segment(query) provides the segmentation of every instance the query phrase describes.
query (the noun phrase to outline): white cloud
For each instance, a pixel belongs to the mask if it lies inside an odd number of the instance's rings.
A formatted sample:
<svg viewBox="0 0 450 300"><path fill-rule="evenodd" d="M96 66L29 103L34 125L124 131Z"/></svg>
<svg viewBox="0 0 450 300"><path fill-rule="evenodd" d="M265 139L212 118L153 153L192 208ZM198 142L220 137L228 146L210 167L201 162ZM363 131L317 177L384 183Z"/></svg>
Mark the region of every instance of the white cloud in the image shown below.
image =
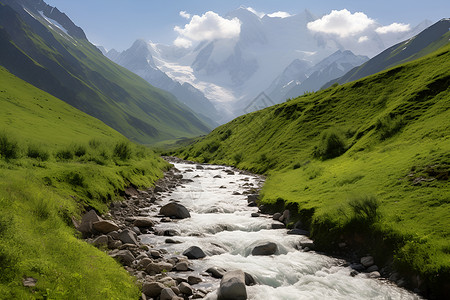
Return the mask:
<svg viewBox="0 0 450 300"><path fill-rule="evenodd" d="M368 41L369 40L368 36L361 36L360 38L359 36L358 43L362 43Z"/></svg>
<svg viewBox="0 0 450 300"><path fill-rule="evenodd" d="M198 41L220 39L227 39L237 37L239 36L241 26L240 21L236 18L231 19L231 20L223 18L216 13L211 11L209 11L201 16L197 15L193 16L189 23L184 26L184 28L177 26L174 29L179 35L174 42L175 45L185 47L191 46L193 41Z"/></svg>
<svg viewBox="0 0 450 300"><path fill-rule="evenodd" d="M279 11L277 12L275 12L267 15L270 17L273 18L286 18L292 16L292 15L287 12Z"/></svg>
<svg viewBox="0 0 450 300"><path fill-rule="evenodd" d="M260 18L264 17L265 15L265 13L263 12L259 12L257 11L251 7L247 7L246 9L248 10L259 17Z"/></svg>
<svg viewBox="0 0 450 300"><path fill-rule="evenodd" d="M374 20L370 18L365 14L361 12L357 12L353 14L346 9L344 9L339 11L334 9L330 14L324 16L320 19L308 23L307 26L311 31L335 34L341 37L347 37L362 32L375 22Z"/></svg>
<svg viewBox="0 0 450 300"><path fill-rule="evenodd" d="M182 37L177 37L174 42L174 45L178 47L187 48L191 47L192 45L192 41L189 40Z"/></svg>
<svg viewBox="0 0 450 300"><path fill-rule="evenodd" d="M380 34L395 33L406 32L410 30L411 30L410 26L409 24L397 23L393 23L391 24L386 26L378 27L375 31Z"/></svg>
<svg viewBox="0 0 450 300"><path fill-rule="evenodd" d="M189 20L190 18L191 20L191 15L185 11L181 11L180 10L179 15L184 18Z"/></svg>

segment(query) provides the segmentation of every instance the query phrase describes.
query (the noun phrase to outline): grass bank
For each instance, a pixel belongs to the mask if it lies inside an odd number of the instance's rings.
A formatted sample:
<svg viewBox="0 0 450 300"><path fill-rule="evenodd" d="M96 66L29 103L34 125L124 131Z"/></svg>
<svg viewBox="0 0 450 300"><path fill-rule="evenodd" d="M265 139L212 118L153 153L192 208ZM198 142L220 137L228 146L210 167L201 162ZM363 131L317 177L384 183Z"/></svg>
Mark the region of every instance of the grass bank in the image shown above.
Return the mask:
<svg viewBox="0 0 450 300"><path fill-rule="evenodd" d="M409 282L425 292L443 296L448 291L450 275L450 186L448 182L450 163L450 46L448 45L423 58L345 85L336 85L320 92L309 94L269 108L240 117L216 129L209 135L174 153L184 159L227 164L269 175L262 192L261 204L285 203L286 206L295 205L317 244L324 248L335 248L338 243L344 242L362 251L370 251L377 256L378 264L391 259L398 270L414 279ZM379 245L369 243L374 238Z"/></svg>
<svg viewBox="0 0 450 300"><path fill-rule="evenodd" d="M117 263L105 253L79 239L77 233L72 224L72 218L79 218L85 208L94 208L100 213L106 211L110 202L117 199L126 186L149 187L163 175L163 170L169 166L147 148L131 143L117 132L100 122L17 78L0 67L0 101L2 108L0 112L0 299L138 299L140 291L133 278ZM37 279L35 287L24 287L23 279L30 277Z"/></svg>

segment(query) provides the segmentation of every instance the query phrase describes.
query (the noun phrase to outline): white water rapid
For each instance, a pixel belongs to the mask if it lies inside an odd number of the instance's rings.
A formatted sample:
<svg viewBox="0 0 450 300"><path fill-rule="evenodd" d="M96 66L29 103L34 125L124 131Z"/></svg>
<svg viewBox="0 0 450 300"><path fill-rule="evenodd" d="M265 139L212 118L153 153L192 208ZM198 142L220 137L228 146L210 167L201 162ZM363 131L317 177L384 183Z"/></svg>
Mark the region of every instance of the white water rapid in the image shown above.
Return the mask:
<svg viewBox="0 0 450 300"><path fill-rule="evenodd" d="M158 249L166 249L169 255L177 256L192 245L199 246L207 255L204 259L191 260L193 272L169 273L181 277L191 275L200 276L205 281L192 287L213 290L205 299L217 299L216 291L221 280L206 276L205 271L211 267L219 267L228 270L239 269L252 275L259 284L247 287L248 299L288 300L315 299L421 299L416 295L380 279L373 279L362 273L352 277L350 267L344 267L344 261L312 252L306 252L297 249L300 242L309 242L306 236L288 235L286 229L271 229L272 219L263 215L251 218L251 214L259 210L255 207L247 207L247 196L241 193L261 184L261 178L236 172L231 176L224 171L233 169L228 167L203 165L197 169L195 164L176 163L175 167L180 170L186 183L162 194L162 201L157 204L163 205L174 199L190 210L191 218L157 225L157 229L163 230L173 229L179 234L170 238L182 243L174 244L165 243L167 236L141 235L142 242L154 245ZM278 253L270 256L251 256L252 248L264 242L275 242L278 247Z"/></svg>

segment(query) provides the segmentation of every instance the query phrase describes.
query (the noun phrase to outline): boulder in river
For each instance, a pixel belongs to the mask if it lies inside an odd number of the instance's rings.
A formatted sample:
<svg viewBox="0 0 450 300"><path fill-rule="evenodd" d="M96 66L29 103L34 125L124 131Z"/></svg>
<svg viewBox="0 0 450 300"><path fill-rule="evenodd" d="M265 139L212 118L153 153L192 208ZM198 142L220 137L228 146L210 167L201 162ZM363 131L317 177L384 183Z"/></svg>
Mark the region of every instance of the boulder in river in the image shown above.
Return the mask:
<svg viewBox="0 0 450 300"><path fill-rule="evenodd" d="M236 271L231 271L226 273L221 280L219 289L218 290L218 295L217 300L243 300L247 299L247 294L245 282L245 275L243 271L239 270L234 270Z"/></svg>
<svg viewBox="0 0 450 300"><path fill-rule="evenodd" d="M136 235L132 230L128 229L125 230L119 233L119 240L121 241L125 244L131 244L138 245L138 243Z"/></svg>
<svg viewBox="0 0 450 300"><path fill-rule="evenodd" d="M216 267L211 267L206 270L207 273L211 274L211 276L215 278L219 278L219 279L223 277L226 272L226 270L222 268Z"/></svg>
<svg viewBox="0 0 450 300"><path fill-rule="evenodd" d="M141 227L146 228L152 227L154 226L154 222L151 218L147 217L135 217L134 220L133 225L137 227Z"/></svg>
<svg viewBox="0 0 450 300"><path fill-rule="evenodd" d="M206 255L202 249L197 246L191 246L182 253L182 254L186 256L190 259L197 259L204 258Z"/></svg>
<svg viewBox="0 0 450 300"><path fill-rule="evenodd" d="M166 287L162 284L157 282L145 282L143 285L142 290L145 295L151 297L151 298L155 298L161 294L161 291Z"/></svg>
<svg viewBox="0 0 450 300"><path fill-rule="evenodd" d="M104 234L107 234L111 232L119 230L119 228L113 221L105 220L100 220L102 221L93 222L92 224L92 228L97 231Z"/></svg>
<svg viewBox="0 0 450 300"><path fill-rule="evenodd" d="M160 210L160 214L164 215L165 216L178 219L182 219L189 218L191 217L189 211L184 206L180 204L175 202L171 202L163 206Z"/></svg>
<svg viewBox="0 0 450 300"><path fill-rule="evenodd" d="M254 256L261 255L271 255L275 254L278 250L278 248L277 244L272 242L268 242L268 243L263 244L255 247L252 251L252 255L256 255Z"/></svg>

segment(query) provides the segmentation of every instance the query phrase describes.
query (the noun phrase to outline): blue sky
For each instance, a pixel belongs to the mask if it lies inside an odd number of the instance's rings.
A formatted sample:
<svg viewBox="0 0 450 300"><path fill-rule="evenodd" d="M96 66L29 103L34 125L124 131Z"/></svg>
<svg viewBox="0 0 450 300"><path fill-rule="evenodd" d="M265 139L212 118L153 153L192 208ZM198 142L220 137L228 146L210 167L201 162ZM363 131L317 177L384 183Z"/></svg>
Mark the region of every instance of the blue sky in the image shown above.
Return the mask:
<svg viewBox="0 0 450 300"><path fill-rule="evenodd" d="M426 19L435 22L442 18L450 17L450 5L448 0L431 0L427 1L395 0L386 1L346 0L342 1L330 0L301 1L297 0L275 0L243 1L231 0L223 1L201 0L167 0L163 1L143 0L78 0L74 1L62 0L45 0L50 6L55 6L65 13L79 26L83 28L91 42L109 49L126 50L136 39L141 38L155 42L170 44L177 38L178 34L174 30L175 25L183 28L190 21L180 16L180 10L192 15L202 15L208 11L212 11L221 16L241 6L250 7L257 11L268 14L280 11L295 14L307 9L319 17L328 14L333 10L347 9L352 13L361 12L382 25L389 25L393 23L409 24L414 26Z"/></svg>

